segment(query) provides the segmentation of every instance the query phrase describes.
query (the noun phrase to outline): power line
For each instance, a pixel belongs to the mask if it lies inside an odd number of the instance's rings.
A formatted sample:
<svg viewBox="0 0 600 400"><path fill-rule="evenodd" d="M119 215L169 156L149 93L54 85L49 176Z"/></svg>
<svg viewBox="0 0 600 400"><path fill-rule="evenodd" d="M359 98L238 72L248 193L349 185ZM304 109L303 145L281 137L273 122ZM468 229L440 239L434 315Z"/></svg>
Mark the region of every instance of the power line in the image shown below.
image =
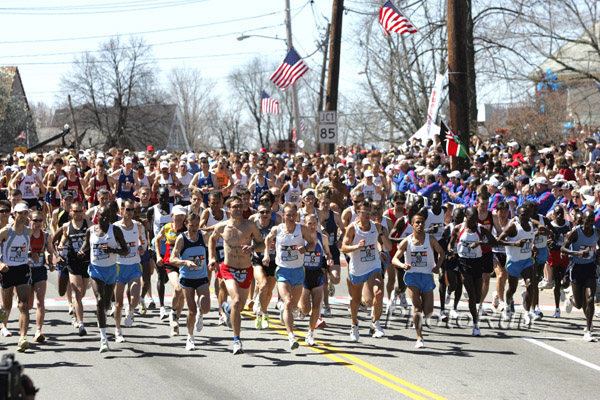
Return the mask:
<svg viewBox="0 0 600 400"><path fill-rule="evenodd" d="M121 34L120 36L128 36L149 34L197 28L198 28L243 21L261 18L282 13L282 11L274 12L248 17L201 24L179 27L167 28L154 30L135 32ZM0 44L18 44L31 43L54 42L82 40L106 38L116 36L113 34L109 35L102 35L81 37L67 38L44 39L11 41L0 41Z"/></svg>
<svg viewBox="0 0 600 400"><path fill-rule="evenodd" d="M55 12L50 11L46 12L36 12L36 8L21 9L17 8L0 8L0 13L11 15L50 15L54 16L59 15L87 15L104 14L151 10L153 9L168 8L188 5L196 3L205 2L208 0L182 0L178 1L168 1L161 3L154 3L127 8L120 9L91 11L69 12L63 12L59 11Z"/></svg>

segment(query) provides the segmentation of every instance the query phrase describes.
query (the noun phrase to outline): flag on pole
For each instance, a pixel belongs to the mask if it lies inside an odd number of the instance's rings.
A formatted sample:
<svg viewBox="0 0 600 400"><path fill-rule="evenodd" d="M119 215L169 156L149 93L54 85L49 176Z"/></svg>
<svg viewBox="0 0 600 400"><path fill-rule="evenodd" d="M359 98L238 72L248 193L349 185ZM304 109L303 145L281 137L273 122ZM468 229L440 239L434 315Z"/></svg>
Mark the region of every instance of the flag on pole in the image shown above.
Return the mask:
<svg viewBox="0 0 600 400"><path fill-rule="evenodd" d="M279 103L268 95L265 90L262 93L261 106L261 110L262 114L279 114Z"/></svg>
<svg viewBox="0 0 600 400"><path fill-rule="evenodd" d="M304 73L308 71L308 67L297 53L292 47L282 63L269 79L282 90L285 90L293 85Z"/></svg>
<svg viewBox="0 0 600 400"><path fill-rule="evenodd" d="M306 126L303 120L301 120L300 123L300 128L301 132L307 131L306 130Z"/></svg>
<svg viewBox="0 0 600 400"><path fill-rule="evenodd" d="M460 140L455 134L447 125L442 119L441 121L440 128L440 135L444 149L448 156L455 156L465 158L469 158L467 150Z"/></svg>
<svg viewBox="0 0 600 400"><path fill-rule="evenodd" d="M15 140L25 140L27 139L25 131L21 131L20 135L15 138Z"/></svg>
<svg viewBox="0 0 600 400"><path fill-rule="evenodd" d="M385 35L389 35L389 32L396 32L401 34L408 33L410 34L418 32L409 19L402 14L391 1L387 1L380 10L379 21L383 28Z"/></svg>

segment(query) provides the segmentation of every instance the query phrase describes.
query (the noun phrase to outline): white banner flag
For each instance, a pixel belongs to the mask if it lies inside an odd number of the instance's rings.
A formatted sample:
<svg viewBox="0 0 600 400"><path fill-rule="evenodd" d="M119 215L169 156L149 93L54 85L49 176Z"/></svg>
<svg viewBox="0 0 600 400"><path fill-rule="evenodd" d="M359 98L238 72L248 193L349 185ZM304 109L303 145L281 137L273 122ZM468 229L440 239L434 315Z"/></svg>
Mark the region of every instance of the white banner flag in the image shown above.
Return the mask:
<svg viewBox="0 0 600 400"><path fill-rule="evenodd" d="M433 138L433 133L431 132L431 128L434 123L439 109L442 92L445 79L445 75L438 74L434 85L432 89L432 92L430 97L426 124L427 128L427 138Z"/></svg>

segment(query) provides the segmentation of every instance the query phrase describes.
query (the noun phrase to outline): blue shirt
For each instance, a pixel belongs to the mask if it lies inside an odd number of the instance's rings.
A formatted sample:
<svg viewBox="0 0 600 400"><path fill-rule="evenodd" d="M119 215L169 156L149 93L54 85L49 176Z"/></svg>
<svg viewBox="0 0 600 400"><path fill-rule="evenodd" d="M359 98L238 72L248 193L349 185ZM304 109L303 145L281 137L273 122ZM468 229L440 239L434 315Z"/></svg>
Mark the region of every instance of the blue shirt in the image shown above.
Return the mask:
<svg viewBox="0 0 600 400"><path fill-rule="evenodd" d="M496 209L496 207L499 202L504 200L504 198L500 192L496 192L496 193L492 195L489 199L488 211L492 211Z"/></svg>
<svg viewBox="0 0 600 400"><path fill-rule="evenodd" d="M418 194L419 194L430 199L432 193L436 192L440 192L443 190L438 182L433 182L433 183L429 185L425 188L419 190Z"/></svg>
<svg viewBox="0 0 600 400"><path fill-rule="evenodd" d="M555 197L548 188L543 192L537 193L532 201L535 201L538 205L538 214L546 215L552 206L555 200Z"/></svg>
<svg viewBox="0 0 600 400"><path fill-rule="evenodd" d="M409 170L404 176L399 186L397 186L398 190L399 191L406 192L410 191L411 192L415 192L418 188L414 182L413 178L417 181L415 173L413 170Z"/></svg>
<svg viewBox="0 0 600 400"><path fill-rule="evenodd" d="M193 165L189 163L187 169L189 173L193 175L201 171L201 168L199 164L198 163L194 163Z"/></svg>

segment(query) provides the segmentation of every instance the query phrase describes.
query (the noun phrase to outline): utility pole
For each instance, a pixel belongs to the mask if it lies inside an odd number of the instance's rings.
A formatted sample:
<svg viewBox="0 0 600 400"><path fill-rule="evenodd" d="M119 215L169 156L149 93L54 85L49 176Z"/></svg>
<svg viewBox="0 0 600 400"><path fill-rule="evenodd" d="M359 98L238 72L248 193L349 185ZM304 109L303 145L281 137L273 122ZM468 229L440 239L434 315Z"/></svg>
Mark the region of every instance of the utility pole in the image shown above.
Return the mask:
<svg viewBox="0 0 600 400"><path fill-rule="evenodd" d="M447 10L448 56L449 80L449 120L450 127L457 135L465 146L469 149L469 140L470 126L469 121L468 70L467 51L466 28L468 21L470 2L469 0L448 0ZM469 166L469 160L464 158L452 157L451 162L451 168L461 170Z"/></svg>
<svg viewBox="0 0 600 400"><path fill-rule="evenodd" d="M294 124L296 132L296 139L298 140L301 132L300 129L300 116L299 107L297 93L297 87L296 83L291 87L292 93L292 106L294 117ZM286 11L286 25L287 41L288 53L292 46L292 36L291 23L290 4L290 0L285 0L286 6L285 13ZM293 137L293 134L289 134L289 140L291 141Z"/></svg>
<svg viewBox="0 0 600 400"><path fill-rule="evenodd" d="M342 20L344 8L343 4L343 0L334 0L332 10L331 33L327 88L326 111L337 111L340 63L340 56L342 29ZM328 145L328 154L334 154L335 152L336 145L332 143Z"/></svg>
<svg viewBox="0 0 600 400"><path fill-rule="evenodd" d="M331 24L328 23L326 31L323 46L323 57L321 73L320 82L318 103L318 107L316 119L316 127L319 126L320 118L319 114L323 109L325 77L327 62L329 43L330 30ZM317 151L320 151L319 146L320 145L319 140L318 128L315 130L317 149ZM321 150L326 153L326 149Z"/></svg>
<svg viewBox="0 0 600 400"><path fill-rule="evenodd" d="M72 125L74 129L75 143L75 149L77 153L79 150L79 137L77 128L76 121L70 95L68 95L68 102L71 116L72 120Z"/></svg>

